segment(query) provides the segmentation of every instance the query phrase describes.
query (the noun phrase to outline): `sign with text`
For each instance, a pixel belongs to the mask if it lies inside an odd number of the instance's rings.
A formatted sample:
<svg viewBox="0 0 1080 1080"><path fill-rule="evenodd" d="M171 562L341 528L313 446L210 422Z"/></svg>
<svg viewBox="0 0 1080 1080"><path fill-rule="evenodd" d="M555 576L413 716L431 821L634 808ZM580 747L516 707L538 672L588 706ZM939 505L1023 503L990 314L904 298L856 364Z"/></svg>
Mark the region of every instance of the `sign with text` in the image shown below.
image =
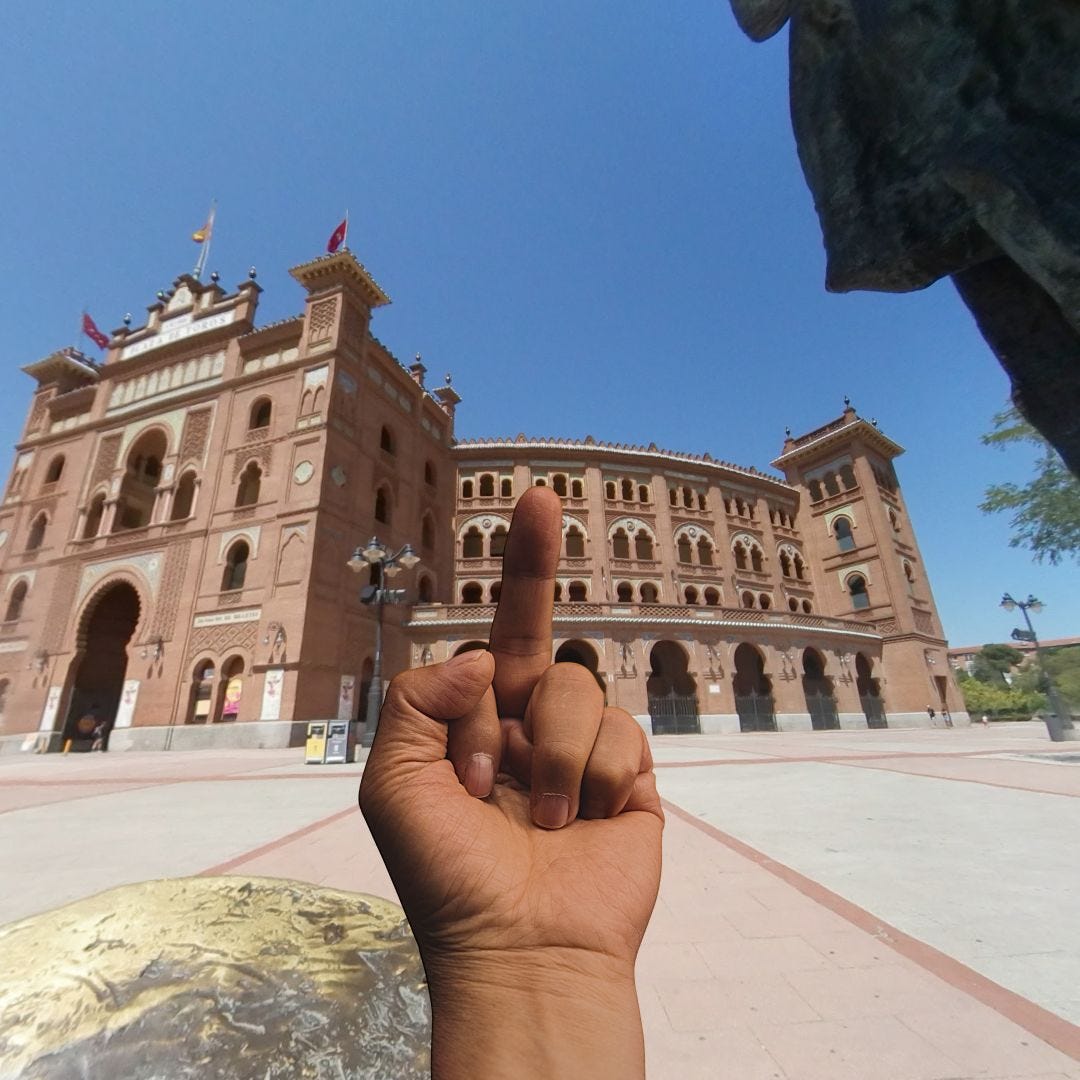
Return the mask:
<svg viewBox="0 0 1080 1080"><path fill-rule="evenodd" d="M280 668L268 668L264 675L264 683L260 720L280 720L281 705L284 677L284 670Z"/></svg>
<svg viewBox="0 0 1080 1080"><path fill-rule="evenodd" d="M329 722L324 759L324 763L345 763L348 758L348 741L349 723L340 721Z"/></svg>
<svg viewBox="0 0 1080 1080"><path fill-rule="evenodd" d="M124 728L131 727L140 684L140 680L126 680L123 685L119 704L114 724L114 728Z"/></svg>
<svg viewBox="0 0 1080 1080"><path fill-rule="evenodd" d="M205 332L225 326L233 321L235 314L235 308L228 311L194 320L189 316L179 316L164 322L158 332L140 341L135 342L123 348L120 355L121 359L128 359Z"/></svg>
<svg viewBox="0 0 1080 1080"><path fill-rule="evenodd" d="M192 624L194 628L258 621L261 616L261 609L246 609L236 611L215 613L196 616Z"/></svg>
<svg viewBox="0 0 1080 1080"><path fill-rule="evenodd" d="M52 731L55 725L62 691L62 686L50 686L39 725L39 731Z"/></svg>

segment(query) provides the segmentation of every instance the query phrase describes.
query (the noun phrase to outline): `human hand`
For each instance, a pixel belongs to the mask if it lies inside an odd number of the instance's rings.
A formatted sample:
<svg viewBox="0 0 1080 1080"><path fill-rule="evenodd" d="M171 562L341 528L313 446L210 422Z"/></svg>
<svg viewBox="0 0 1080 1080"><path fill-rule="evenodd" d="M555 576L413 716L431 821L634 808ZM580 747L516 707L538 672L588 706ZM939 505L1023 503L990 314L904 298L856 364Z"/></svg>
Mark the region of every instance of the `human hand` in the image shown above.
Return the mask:
<svg viewBox="0 0 1080 1080"><path fill-rule="evenodd" d="M553 582L561 545L561 503L553 493L539 487L523 495L516 508L504 555L502 595L491 633L490 650L461 654L445 664L406 672L392 681L361 787L361 806L410 921L428 972L433 1011L433 1060L439 1076L496 1074L495 1057L519 1053L524 1037L542 1075L632 1075L640 1069L641 1035L632 975L636 953L656 899L660 873L662 816L646 736L624 711L604 707L602 692L590 673L578 664L551 664ZM480 1067L474 1057L484 1037L478 1018L515 1008L525 1009L509 1032L503 1022ZM595 1031L585 1043L567 1042L566 1025L578 1028L591 1014ZM561 1044L573 1060L539 1060Z"/></svg>

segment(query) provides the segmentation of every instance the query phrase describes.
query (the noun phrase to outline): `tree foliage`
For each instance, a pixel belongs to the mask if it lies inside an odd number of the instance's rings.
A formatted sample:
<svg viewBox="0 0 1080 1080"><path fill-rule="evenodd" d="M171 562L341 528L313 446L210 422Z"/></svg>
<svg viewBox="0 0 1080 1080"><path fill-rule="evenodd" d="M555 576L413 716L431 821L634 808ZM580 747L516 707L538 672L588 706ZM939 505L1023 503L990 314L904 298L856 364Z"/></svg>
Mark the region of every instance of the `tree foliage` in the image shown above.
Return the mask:
<svg viewBox="0 0 1080 1080"><path fill-rule="evenodd" d="M1035 691L991 685L974 678L960 680L960 688L968 711L974 719L983 714L1014 716L1029 716L1046 707L1045 696Z"/></svg>
<svg viewBox="0 0 1080 1080"><path fill-rule="evenodd" d="M1005 675L1024 660L1024 654L1008 645L1000 644L987 644L973 658L971 675L981 682L1002 687L1009 685Z"/></svg>
<svg viewBox="0 0 1080 1080"><path fill-rule="evenodd" d="M1010 483L992 485L986 489L980 508L985 513L1012 513L1010 524L1013 530L1009 546L1030 548L1037 562L1045 560L1055 565L1069 557L1080 559L1080 481L1069 472L1057 451L1012 407L994 415L993 430L980 438L984 444L1004 448L1018 444L1034 445L1038 450L1034 477L1025 485Z"/></svg>

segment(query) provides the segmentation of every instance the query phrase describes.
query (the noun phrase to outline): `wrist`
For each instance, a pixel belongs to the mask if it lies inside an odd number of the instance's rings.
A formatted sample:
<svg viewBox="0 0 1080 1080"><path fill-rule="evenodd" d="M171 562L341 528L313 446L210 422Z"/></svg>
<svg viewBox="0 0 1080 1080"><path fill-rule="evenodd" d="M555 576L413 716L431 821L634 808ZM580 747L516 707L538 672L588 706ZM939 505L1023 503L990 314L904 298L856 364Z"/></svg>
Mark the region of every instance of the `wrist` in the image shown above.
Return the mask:
<svg viewBox="0 0 1080 1080"><path fill-rule="evenodd" d="M574 949L425 957L432 1011L432 1080L454 1080L486 1076L589 1078L644 1076L644 1045L632 963Z"/></svg>

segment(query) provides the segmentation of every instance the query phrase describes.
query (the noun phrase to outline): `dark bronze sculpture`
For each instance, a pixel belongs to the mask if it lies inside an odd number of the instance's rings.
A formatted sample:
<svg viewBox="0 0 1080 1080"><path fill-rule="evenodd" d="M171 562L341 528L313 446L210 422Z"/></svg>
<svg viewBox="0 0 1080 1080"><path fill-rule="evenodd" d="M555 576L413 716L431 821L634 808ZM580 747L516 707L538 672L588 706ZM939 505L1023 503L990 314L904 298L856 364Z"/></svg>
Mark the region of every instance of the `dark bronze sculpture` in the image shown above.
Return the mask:
<svg viewBox="0 0 1080 1080"><path fill-rule="evenodd" d="M221 877L155 881L121 887L0 928L0 1076L14 1080L162 1080L263 1080L421 1078L430 1074L430 1009L419 954L401 908L384 900L291 881L265 878Z"/></svg>
<svg viewBox="0 0 1080 1080"><path fill-rule="evenodd" d="M898 292L920 289L949 274L1012 382L1013 399L1024 414L1058 450L1071 470L1080 476L1080 2L1066 0L730 0L737 20L749 37L761 42L790 22L790 86L792 119L800 160L821 222L828 262L826 285L830 291L872 290Z"/></svg>

